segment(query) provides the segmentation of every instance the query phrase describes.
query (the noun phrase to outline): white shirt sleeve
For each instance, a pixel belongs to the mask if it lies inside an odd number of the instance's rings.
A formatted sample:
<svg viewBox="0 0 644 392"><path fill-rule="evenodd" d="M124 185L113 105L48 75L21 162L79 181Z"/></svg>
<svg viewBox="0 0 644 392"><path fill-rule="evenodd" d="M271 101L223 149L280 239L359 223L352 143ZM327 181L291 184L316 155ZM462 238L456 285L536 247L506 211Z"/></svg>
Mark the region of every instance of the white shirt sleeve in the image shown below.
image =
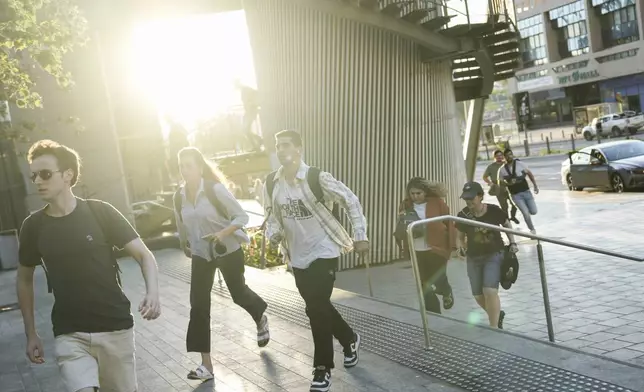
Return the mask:
<svg viewBox="0 0 644 392"><path fill-rule="evenodd" d="M523 174L527 173L529 169L528 168L522 161L516 161L516 170L517 174L519 173L523 173Z"/></svg>

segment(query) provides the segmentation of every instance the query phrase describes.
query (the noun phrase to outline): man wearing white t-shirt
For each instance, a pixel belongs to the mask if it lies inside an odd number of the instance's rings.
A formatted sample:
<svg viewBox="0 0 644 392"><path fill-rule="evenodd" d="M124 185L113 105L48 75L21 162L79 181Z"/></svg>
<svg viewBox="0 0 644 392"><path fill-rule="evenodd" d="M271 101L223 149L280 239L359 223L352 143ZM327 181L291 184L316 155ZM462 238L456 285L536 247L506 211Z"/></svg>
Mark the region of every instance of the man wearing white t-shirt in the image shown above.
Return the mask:
<svg viewBox="0 0 644 392"><path fill-rule="evenodd" d="M499 171L499 178L502 178L507 187L513 202L521 212L528 227L531 233L535 235L536 231L530 215L537 215L537 206L526 178L529 178L534 187L534 193L538 195L539 191L533 174L524 163L516 159L513 154L512 150L506 149L504 152L506 163Z"/></svg>
<svg viewBox="0 0 644 392"><path fill-rule="evenodd" d="M334 366L333 337L337 338L344 348L344 367L349 368L357 365L360 336L351 329L330 301L339 256L354 249L364 256L369 248L366 232L367 225L359 200L353 192L329 173L319 171L319 177L310 176L309 170L318 170L307 165L302 161L302 140L298 132L286 130L275 134L277 156L282 166L267 178L264 191L265 210L268 217L266 235L273 245L281 243L286 252L291 264L297 287L306 304L306 312L309 318L315 347L314 360L314 376L310 392L328 392L331 384L331 370ZM332 213L326 202L336 202L346 210L354 231L353 240ZM316 196L315 187L319 188L324 196L323 200ZM312 188L311 181L318 181Z"/></svg>

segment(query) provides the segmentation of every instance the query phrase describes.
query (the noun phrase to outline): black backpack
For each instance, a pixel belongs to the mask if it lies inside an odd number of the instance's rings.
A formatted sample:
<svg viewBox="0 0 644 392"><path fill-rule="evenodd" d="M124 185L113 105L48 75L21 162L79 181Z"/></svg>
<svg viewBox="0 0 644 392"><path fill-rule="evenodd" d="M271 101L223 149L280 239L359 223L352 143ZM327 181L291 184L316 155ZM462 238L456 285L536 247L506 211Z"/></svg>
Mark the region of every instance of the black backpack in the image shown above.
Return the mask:
<svg viewBox="0 0 644 392"><path fill-rule="evenodd" d="M108 218L105 214L103 203L101 200L87 199L85 201L104 236L107 240L106 232L108 231L105 228L109 226ZM114 245L112 248L112 259L117 281L120 286L122 286L120 275L121 271L117 259L116 254L117 250ZM43 208L32 215L31 219L35 219L37 220L31 224L37 227L40 227L43 218L44 208ZM45 263L41 260L41 265L45 272L48 289L48 293L52 293L53 291L47 269ZM38 244L38 238L36 238L34 243ZM39 235L40 231L36 233Z"/></svg>
<svg viewBox="0 0 644 392"><path fill-rule="evenodd" d="M204 191L208 200L213 207L217 210L218 214L219 214L229 221L230 217L225 207L217 197L214 188L217 182L211 181L204 181ZM177 190L173 196L173 203L175 211L179 218L181 223L183 222L183 218L181 212L183 199L181 193L183 186Z"/></svg>
<svg viewBox="0 0 644 392"><path fill-rule="evenodd" d="M322 203L326 208L323 191L320 182L320 177L321 171L318 167L310 166L307 172L307 182L318 203ZM269 203L272 201L275 184L275 176L278 171L273 171L266 177L265 184L267 191ZM331 211L335 219L339 221L339 210L337 204L334 202Z"/></svg>

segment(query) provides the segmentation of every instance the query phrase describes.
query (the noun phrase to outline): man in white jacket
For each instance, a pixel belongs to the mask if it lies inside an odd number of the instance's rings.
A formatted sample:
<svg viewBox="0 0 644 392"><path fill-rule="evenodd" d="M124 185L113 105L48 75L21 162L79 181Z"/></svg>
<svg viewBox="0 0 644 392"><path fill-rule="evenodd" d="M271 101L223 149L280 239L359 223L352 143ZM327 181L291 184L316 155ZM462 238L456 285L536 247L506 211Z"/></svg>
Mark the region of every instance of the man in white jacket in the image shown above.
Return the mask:
<svg viewBox="0 0 644 392"><path fill-rule="evenodd" d="M268 218L266 235L273 245L281 243L291 264L297 287L306 304L306 312L309 317L315 346L314 363L314 376L310 392L328 392L331 384L331 370L334 366L333 337L337 338L344 348L344 367L349 368L355 366L359 359L360 335L354 332L330 302L339 255L355 249L360 254L367 254L369 247L366 230L367 226L359 200L353 192L330 174L308 166L302 160L302 140L298 132L286 130L275 135L277 156L282 166L267 177L264 196L266 214ZM326 202L336 202L345 209L352 224L354 235L353 240L333 215ZM317 196L314 188L318 188L323 195L323 201ZM311 176L310 169L319 176ZM311 187L311 181L315 181L315 186Z"/></svg>

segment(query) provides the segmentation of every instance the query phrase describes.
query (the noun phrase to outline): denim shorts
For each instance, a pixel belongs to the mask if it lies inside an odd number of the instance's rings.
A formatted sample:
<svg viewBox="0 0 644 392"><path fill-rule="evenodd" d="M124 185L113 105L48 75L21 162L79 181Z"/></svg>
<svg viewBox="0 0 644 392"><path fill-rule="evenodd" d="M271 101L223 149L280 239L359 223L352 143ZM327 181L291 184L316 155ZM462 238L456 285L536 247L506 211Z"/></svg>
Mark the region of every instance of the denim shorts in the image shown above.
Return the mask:
<svg viewBox="0 0 644 392"><path fill-rule="evenodd" d="M467 272L470 282L472 293L475 296L479 296L483 294L483 288L489 288L498 289L501 276L501 268L504 257L504 251L498 251L500 252L482 256L467 256Z"/></svg>

